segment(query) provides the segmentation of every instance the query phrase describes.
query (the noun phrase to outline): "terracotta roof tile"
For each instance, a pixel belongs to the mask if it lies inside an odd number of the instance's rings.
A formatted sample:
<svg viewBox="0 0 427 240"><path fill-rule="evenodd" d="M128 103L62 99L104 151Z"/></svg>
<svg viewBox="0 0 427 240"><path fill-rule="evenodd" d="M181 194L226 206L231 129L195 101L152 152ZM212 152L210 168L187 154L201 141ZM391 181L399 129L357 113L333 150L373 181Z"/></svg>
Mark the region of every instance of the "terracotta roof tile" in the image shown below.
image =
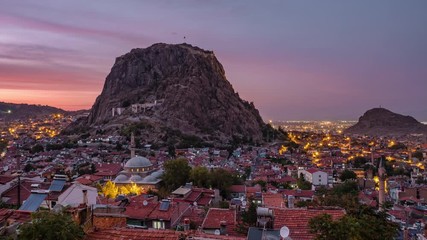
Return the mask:
<svg viewBox="0 0 427 240"><path fill-rule="evenodd" d="M334 220L339 218L345 215L345 211L342 209L284 209L272 208L275 217L274 222L274 229L279 229L283 226L287 226L290 231L290 236L292 239L305 240L310 240L314 239L314 235L309 233L309 229L308 224L309 220L314 217L321 214L327 214L331 215Z"/></svg>

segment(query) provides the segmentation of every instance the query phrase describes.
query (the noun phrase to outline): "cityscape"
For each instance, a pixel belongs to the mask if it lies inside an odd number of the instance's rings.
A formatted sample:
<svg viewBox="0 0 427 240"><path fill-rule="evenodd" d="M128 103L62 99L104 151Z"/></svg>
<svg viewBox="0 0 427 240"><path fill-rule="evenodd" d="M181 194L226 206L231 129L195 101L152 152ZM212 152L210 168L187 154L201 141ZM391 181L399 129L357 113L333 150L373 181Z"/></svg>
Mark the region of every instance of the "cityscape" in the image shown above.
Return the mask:
<svg viewBox="0 0 427 240"><path fill-rule="evenodd" d="M427 38L425 3L367 2L348 3L269 1L219 1L215 2L177 1L106 2L62 1L40 2L0 2L0 68L4 73L0 78L0 239L77 239L81 240L120 239L276 240L368 239L377 240L427 240L427 132L426 91L427 64L425 42Z"/></svg>

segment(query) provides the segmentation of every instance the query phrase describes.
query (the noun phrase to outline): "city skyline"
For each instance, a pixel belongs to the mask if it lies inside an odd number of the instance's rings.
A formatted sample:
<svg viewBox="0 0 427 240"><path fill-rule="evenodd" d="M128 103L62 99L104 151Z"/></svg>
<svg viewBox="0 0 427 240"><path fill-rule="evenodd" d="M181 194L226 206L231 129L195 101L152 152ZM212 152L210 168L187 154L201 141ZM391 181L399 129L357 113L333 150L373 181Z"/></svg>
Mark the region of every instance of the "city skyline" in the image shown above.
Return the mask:
<svg viewBox="0 0 427 240"><path fill-rule="evenodd" d="M186 42L204 49L213 50L219 61L223 64L227 78L242 98L254 102L264 119L285 120L355 120L367 110L380 105L397 113L414 116L419 121L427 121L427 93L427 49L424 44L427 40L427 17L424 13L427 3L422 1L401 2L393 1L361 1L345 3L335 1L307 2L270 1L261 3L254 1L189 1L179 2L157 1L129 1L125 2L105 1L46 1L41 3L28 1L5 1L0 4L0 96L0 101L22 103L50 105L70 110L90 108L101 91L106 77L116 58L135 48L144 48L158 42L175 43Z"/></svg>

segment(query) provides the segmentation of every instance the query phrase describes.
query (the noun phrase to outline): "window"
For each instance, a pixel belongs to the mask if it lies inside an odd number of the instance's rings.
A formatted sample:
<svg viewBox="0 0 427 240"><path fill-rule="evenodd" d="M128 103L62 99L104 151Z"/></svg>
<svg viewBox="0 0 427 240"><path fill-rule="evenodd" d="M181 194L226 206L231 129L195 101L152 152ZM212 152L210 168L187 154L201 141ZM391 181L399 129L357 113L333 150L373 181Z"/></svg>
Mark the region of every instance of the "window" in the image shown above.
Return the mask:
<svg viewBox="0 0 427 240"><path fill-rule="evenodd" d="M162 221L153 221L153 228L158 229L165 229L165 223Z"/></svg>

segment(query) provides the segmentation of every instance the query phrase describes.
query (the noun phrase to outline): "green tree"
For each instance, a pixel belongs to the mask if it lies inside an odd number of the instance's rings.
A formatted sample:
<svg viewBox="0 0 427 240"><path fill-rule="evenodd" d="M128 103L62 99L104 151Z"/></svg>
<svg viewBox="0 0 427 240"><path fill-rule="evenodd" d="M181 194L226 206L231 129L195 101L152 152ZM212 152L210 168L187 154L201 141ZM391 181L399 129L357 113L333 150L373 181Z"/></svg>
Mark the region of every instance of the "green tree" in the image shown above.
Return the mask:
<svg viewBox="0 0 427 240"><path fill-rule="evenodd" d="M398 226L395 224L387 221L385 212L377 212L370 210L361 213L355 216L350 214L334 221L331 216L327 214L319 215L309 220L310 232L316 234L316 240L325 240L329 239L344 240L386 240L395 238L397 234Z"/></svg>
<svg viewBox="0 0 427 240"><path fill-rule="evenodd" d="M254 202L252 198L249 198L248 201L249 205L247 211L245 211L242 215L242 219L243 223L244 223L250 227L255 225L257 221L257 212L256 214L257 207L258 205Z"/></svg>
<svg viewBox="0 0 427 240"><path fill-rule="evenodd" d="M387 214L383 211L376 211L372 207L358 203L358 189L356 181L347 181L338 185L331 189L322 188L317 191L318 196L317 203L324 206L338 206L344 208L346 211L346 215L340 219L332 220L331 216L327 215L319 215L310 220L309 225L311 232L316 234L316 239L320 240L327 239L335 239L339 240L344 239L365 240L393 239L397 233L398 226L393 223L387 221Z"/></svg>
<svg viewBox="0 0 427 240"><path fill-rule="evenodd" d="M220 190L220 193L222 197L227 198L229 194L229 187L234 184L241 184L241 180L237 175L230 172L224 169L220 168L219 169L215 169L211 171L210 176L210 181L213 188L216 188Z"/></svg>
<svg viewBox="0 0 427 240"><path fill-rule="evenodd" d="M199 187L205 187L205 188L209 187L210 181L210 173L208 169L206 167L198 166L199 167L194 167L190 172L190 179L193 183L195 185Z"/></svg>
<svg viewBox="0 0 427 240"><path fill-rule="evenodd" d="M304 190L311 190L312 188L312 184L304 179L304 176L301 174L297 181L297 185L299 189Z"/></svg>
<svg viewBox="0 0 427 240"><path fill-rule="evenodd" d="M341 173L341 174L339 178L340 178L340 180L344 182L345 181L349 179L356 179L357 177L356 173L350 170L346 169Z"/></svg>
<svg viewBox="0 0 427 240"><path fill-rule="evenodd" d="M19 239L26 240L55 240L59 239L68 240L75 240L82 239L84 235L82 228L74 222L70 216L64 213L42 212L37 212L32 214L32 219L31 223L27 223L23 225L20 229Z"/></svg>
<svg viewBox="0 0 427 240"><path fill-rule="evenodd" d="M168 161L164 163L164 172L162 177L163 183L164 186L166 190L170 191L174 190L188 182L190 174L191 168L188 164L187 160L182 158L178 158L178 159Z"/></svg>

